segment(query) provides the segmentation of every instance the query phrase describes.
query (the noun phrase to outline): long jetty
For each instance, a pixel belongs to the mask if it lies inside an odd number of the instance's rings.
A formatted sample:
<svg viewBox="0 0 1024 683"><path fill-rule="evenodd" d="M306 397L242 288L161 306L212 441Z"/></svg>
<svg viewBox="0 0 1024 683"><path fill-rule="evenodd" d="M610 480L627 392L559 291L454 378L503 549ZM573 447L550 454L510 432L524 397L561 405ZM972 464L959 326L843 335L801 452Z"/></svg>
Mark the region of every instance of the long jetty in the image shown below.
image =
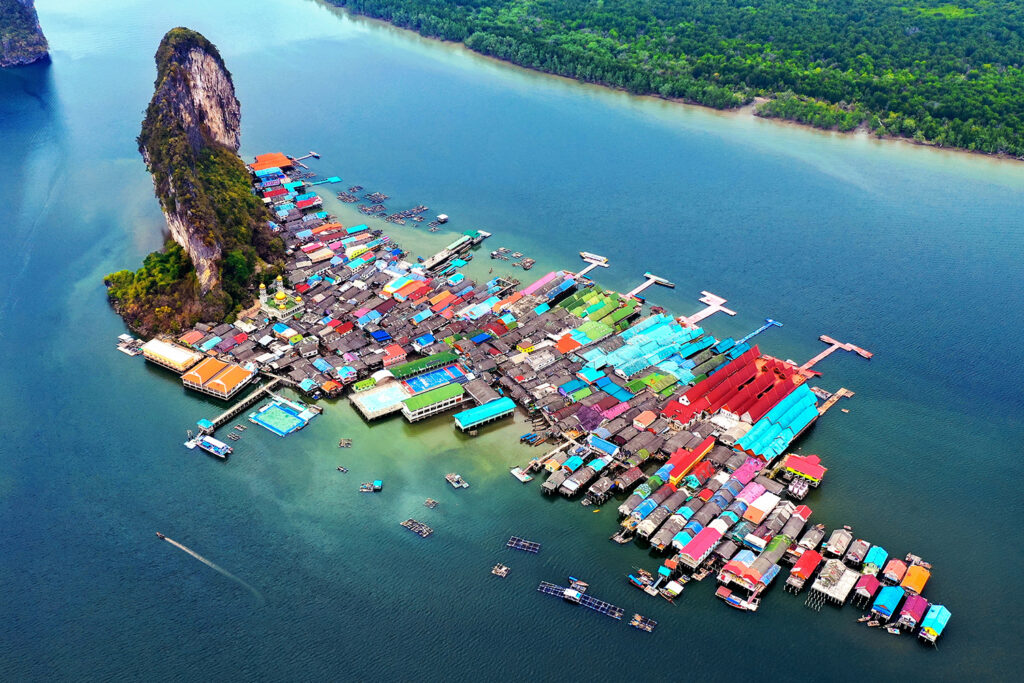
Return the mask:
<svg viewBox="0 0 1024 683"><path fill-rule="evenodd" d="M873 353L862 348L849 343L840 342L826 335L821 335L818 340L830 345L829 347L799 367L801 371L811 371L812 367L833 353L838 350L842 350L856 353L862 357L871 360Z"/></svg>
<svg viewBox="0 0 1024 683"><path fill-rule="evenodd" d="M275 377L267 384L261 387L248 396L236 403L211 421L213 426L201 431L208 434L212 434L219 428L251 406L271 394L272 390L281 382L280 378Z"/></svg>

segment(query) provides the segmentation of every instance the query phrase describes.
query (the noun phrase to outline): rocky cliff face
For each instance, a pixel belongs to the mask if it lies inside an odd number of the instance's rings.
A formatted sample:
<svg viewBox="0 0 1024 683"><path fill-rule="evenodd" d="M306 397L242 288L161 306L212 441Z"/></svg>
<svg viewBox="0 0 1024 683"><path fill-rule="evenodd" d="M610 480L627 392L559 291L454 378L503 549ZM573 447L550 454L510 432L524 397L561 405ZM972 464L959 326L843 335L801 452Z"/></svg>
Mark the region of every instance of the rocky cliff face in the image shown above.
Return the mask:
<svg viewBox="0 0 1024 683"><path fill-rule="evenodd" d="M220 285L219 262L223 253L221 243L204 223L208 218L196 210L200 191L195 178L172 167L197 157L208 147L219 146L235 154L240 145L240 105L235 95L232 79L215 47L201 35L187 29L177 28L168 33L162 41L156 57L158 71L155 92L148 109L140 140L140 150L152 174L157 194L161 201L172 238L183 247L193 263L203 296ZM190 150L180 149L185 141Z"/></svg>
<svg viewBox="0 0 1024 683"><path fill-rule="evenodd" d="M42 32L34 5L34 0L0 0L0 67L21 66L48 59L48 43Z"/></svg>
<svg viewBox="0 0 1024 683"><path fill-rule="evenodd" d="M280 265L284 245L268 231L269 211L251 191L249 172L237 154L240 138L240 108L230 75L217 49L203 36L186 28L175 28L165 35L156 54L157 75L154 94L147 111L137 143L153 179L172 239L161 252L150 254L139 271L121 271L107 275L108 296L129 325L145 334L182 329L201 318L210 321L227 319L253 301L256 278L268 274L268 264Z"/></svg>

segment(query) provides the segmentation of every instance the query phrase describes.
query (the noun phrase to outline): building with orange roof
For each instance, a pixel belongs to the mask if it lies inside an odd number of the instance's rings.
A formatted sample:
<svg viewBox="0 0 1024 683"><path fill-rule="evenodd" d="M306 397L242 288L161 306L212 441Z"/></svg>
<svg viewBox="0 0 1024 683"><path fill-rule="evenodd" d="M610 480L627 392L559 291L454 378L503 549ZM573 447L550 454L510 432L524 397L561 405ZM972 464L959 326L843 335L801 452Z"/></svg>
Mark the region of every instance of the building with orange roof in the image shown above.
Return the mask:
<svg viewBox="0 0 1024 683"><path fill-rule="evenodd" d="M186 387L192 388L201 391L204 384L210 380L227 367L228 363L214 358L208 357L183 375L182 380Z"/></svg>
<svg viewBox="0 0 1024 683"><path fill-rule="evenodd" d="M254 377L255 373L246 369L239 365L231 364L203 386L203 391L223 399L228 399L236 393Z"/></svg>
<svg viewBox="0 0 1024 683"><path fill-rule="evenodd" d="M917 564L913 564L908 567L900 585L908 591L915 593L919 595L921 594L930 577L931 573L928 569L921 565Z"/></svg>
<svg viewBox="0 0 1024 683"><path fill-rule="evenodd" d="M248 166L254 171L257 171L272 168L281 168L292 167L293 163L285 154L279 153L269 153L256 156L254 162Z"/></svg>
<svg viewBox="0 0 1024 683"><path fill-rule="evenodd" d="M407 357L407 352L403 347L397 344L392 344L387 346L384 350L383 365L385 368L405 361Z"/></svg>
<svg viewBox="0 0 1024 683"><path fill-rule="evenodd" d="M230 398L255 377L256 373L239 365L223 361L216 358L208 357L183 375L182 380L185 387L224 399Z"/></svg>
<svg viewBox="0 0 1024 683"><path fill-rule="evenodd" d="M582 345L568 334L567 334L558 340L555 346L557 351L563 354L569 353L581 347ZM519 349L524 351L527 349Z"/></svg>
<svg viewBox="0 0 1024 683"><path fill-rule="evenodd" d="M206 336L197 330L192 330L179 338L179 342L188 346L192 346L204 338Z"/></svg>

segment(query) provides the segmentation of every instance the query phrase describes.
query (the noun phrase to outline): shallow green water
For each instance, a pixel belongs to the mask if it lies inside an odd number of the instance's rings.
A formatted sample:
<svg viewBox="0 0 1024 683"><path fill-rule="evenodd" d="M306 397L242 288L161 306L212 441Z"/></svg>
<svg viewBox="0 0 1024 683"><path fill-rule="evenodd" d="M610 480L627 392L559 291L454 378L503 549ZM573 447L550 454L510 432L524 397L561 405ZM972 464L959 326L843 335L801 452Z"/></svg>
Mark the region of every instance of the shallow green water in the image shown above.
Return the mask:
<svg viewBox="0 0 1024 683"><path fill-rule="evenodd" d="M1020 663L1012 586L987 568L1015 565L1022 406L1019 390L1024 165L826 134L627 96L513 69L303 0L272 3L81 3L53 0L38 5L55 57L52 66L0 73L0 133L7 163L0 196L6 219L0 261L0 426L0 587L3 591L0 674L6 680L83 677L189 678L644 679L712 673L717 678L1005 678ZM243 104L243 153L320 151L316 170L393 195L389 207L425 203L452 216L451 229L488 228L494 244L521 250L539 260L531 275L576 264L581 248L613 259L601 282L625 291L648 269L675 281L678 289L652 291L652 299L680 313L693 312L702 288L727 297L738 316L712 318L707 327L719 337L744 334L770 315L786 324L758 338L766 352L802 360L818 352L821 332L875 351L871 362L845 354L823 362L824 386L854 388L849 414L832 412L800 442L800 451L821 453L830 476L808 501L819 521L852 524L856 533L896 554L915 551L936 565L926 595L955 614L938 652L856 626L854 610L814 612L775 586L755 616L729 611L701 584L673 606L634 591L623 578L633 565L655 566L644 550L609 544L615 512L540 497L536 483L522 487L506 470L540 452L515 443L526 424L508 422L465 438L444 417L410 426L395 418L369 427L341 400L303 431L284 439L251 425L227 464L181 448L185 429L221 406L182 389L178 379L112 348L121 323L106 307L100 278L108 271L135 265L161 242L162 221L134 141L153 83L152 53L165 30L181 23L201 31L221 48ZM569 573L589 579L596 595L662 622L650 636L535 593L538 580L559 581ZM266 602L152 535L159 529L254 586ZM452 232L393 229L403 245L425 255L450 240ZM545 544L538 557L506 551L502 544L513 532ZM471 276L515 271L480 254L466 269ZM397 526L410 515L436 528L426 541ZM384 478L382 494L357 494L360 481ZM472 488L455 492L442 478L460 471ZM505 581L488 573L498 560L513 567ZM363 217L333 201L349 224ZM341 436L355 439L351 451L335 448Z"/></svg>

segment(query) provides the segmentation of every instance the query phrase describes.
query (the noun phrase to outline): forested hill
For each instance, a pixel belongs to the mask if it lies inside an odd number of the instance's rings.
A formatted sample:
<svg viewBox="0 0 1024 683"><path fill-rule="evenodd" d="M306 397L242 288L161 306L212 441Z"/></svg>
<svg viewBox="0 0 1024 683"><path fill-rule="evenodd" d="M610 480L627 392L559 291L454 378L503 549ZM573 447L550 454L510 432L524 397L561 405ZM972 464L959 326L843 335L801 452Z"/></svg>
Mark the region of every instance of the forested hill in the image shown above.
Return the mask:
<svg viewBox="0 0 1024 683"><path fill-rule="evenodd" d="M865 124L878 134L906 137L943 146L1024 156L1024 4L1016 0L958 0L955 4L936 0L328 0L358 13L383 19L431 37L463 42L471 49L531 68L643 93L683 99L718 108L739 107L762 95L772 100L758 106L758 113L846 131Z"/></svg>

